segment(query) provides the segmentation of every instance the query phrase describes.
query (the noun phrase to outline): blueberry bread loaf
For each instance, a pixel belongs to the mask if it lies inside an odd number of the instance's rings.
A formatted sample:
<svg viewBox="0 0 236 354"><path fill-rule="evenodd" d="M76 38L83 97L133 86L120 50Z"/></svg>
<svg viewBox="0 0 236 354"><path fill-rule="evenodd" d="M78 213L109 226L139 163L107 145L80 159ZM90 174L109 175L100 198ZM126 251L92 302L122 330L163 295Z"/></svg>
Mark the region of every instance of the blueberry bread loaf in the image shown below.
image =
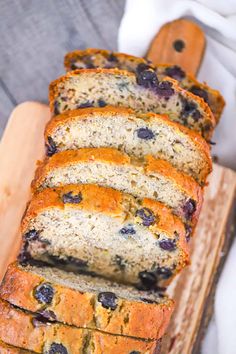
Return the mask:
<svg viewBox="0 0 236 354"><path fill-rule="evenodd" d="M7 301L0 300L0 314L1 318L0 325L0 339L8 344L38 353L49 354L76 354L80 353L89 354L125 354L138 353L143 354L156 353L156 349L159 345L159 341L146 341L130 337L112 335L97 331L65 325L54 321L50 321L46 318L22 310L11 305Z"/></svg>
<svg viewBox="0 0 236 354"><path fill-rule="evenodd" d="M169 163L163 160L158 160L149 155L141 159L131 157L113 148L85 148L77 150L69 150L60 152L45 160L37 169L35 179L32 184L34 190L39 190L71 184L97 184L101 186L110 187L133 195L140 198L150 198L161 202L171 208L174 214L178 216L185 222L194 226L198 220L203 198L203 190L193 178L178 171Z"/></svg>
<svg viewBox="0 0 236 354"><path fill-rule="evenodd" d="M96 185L68 185L59 188L51 189L45 189L34 196L30 203L22 222L23 246L19 259L22 264L29 262L30 260L41 261L69 270L96 274L122 283L133 284L140 288L153 288L164 285L189 262L188 237L182 222L170 212L168 208L156 201L149 199L140 200L131 196L110 188L100 187Z"/></svg>
<svg viewBox="0 0 236 354"><path fill-rule="evenodd" d="M87 108L70 111L54 117L48 124L45 131L45 138L47 146L47 155L51 157L54 153L66 150L88 147L114 147L139 158L149 154L157 158L165 160L169 162L180 171L190 175L201 184L204 184L207 176L211 171L212 165L209 146L201 136L177 123L170 121L167 117L150 113L144 114L139 114L129 109L111 106L102 108Z"/></svg>
<svg viewBox="0 0 236 354"><path fill-rule="evenodd" d="M23 267L16 263L14 263L9 266L0 288L0 294L1 298L16 306L53 320L78 327L97 329L110 333L129 336L146 339L158 339L162 337L169 322L170 317L173 311L173 301L164 296L157 293L152 293L144 291L139 291L131 287L119 285L104 279L85 275L77 275L55 268L47 267L27 266ZM146 325L140 326L142 322Z"/></svg>
<svg viewBox="0 0 236 354"><path fill-rule="evenodd" d="M198 82L192 75L188 74L179 67L178 66L159 64L155 66L149 61L144 59L121 53L115 53L110 51L90 48L91 49L80 50L76 50L67 54L64 61L66 71L69 71L78 69L105 68L116 68L133 72L138 72L143 68L148 69L149 67L155 70L157 75L157 78L160 82L164 77L168 76L178 81L180 86L186 90L204 99L204 100L209 106L218 122L224 107L225 103L223 98L219 91L212 89L204 83Z"/></svg>
<svg viewBox="0 0 236 354"><path fill-rule="evenodd" d="M51 111L55 115L60 114L66 111L84 107L112 105L132 108L141 113L151 112L162 114L168 114L171 120L178 122L202 134L206 139L210 139L215 125L215 119L208 105L200 98L179 87L176 80L167 77L160 82L157 81L155 70L148 69L136 74L130 72L117 69L82 69L69 72L64 76L52 82L49 87L49 98Z"/></svg>
<svg viewBox="0 0 236 354"><path fill-rule="evenodd" d="M15 347L16 346L9 345L0 340L0 353L3 354L34 354L34 352L30 351Z"/></svg>

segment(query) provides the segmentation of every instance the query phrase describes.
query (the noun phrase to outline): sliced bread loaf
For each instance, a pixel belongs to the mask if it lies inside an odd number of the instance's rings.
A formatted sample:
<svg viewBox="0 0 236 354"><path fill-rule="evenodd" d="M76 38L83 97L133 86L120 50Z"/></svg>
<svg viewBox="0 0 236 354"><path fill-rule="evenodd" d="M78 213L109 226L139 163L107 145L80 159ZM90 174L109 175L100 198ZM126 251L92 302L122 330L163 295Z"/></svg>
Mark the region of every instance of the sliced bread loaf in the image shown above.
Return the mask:
<svg viewBox="0 0 236 354"><path fill-rule="evenodd" d="M36 177L32 184L34 190L41 190L45 188L51 188L69 184L97 184L102 186L114 188L141 198L150 198L161 202L171 208L174 214L178 216L185 222L194 226L198 220L203 198L203 190L193 178L178 171L169 163L163 160L158 160L149 155L141 159L131 157L113 148L85 148L83 149L62 151L45 160L39 167L36 172Z"/></svg>
<svg viewBox="0 0 236 354"><path fill-rule="evenodd" d="M104 279L85 275L70 273L56 268L29 266L23 267L14 262L9 266L0 288L0 294L1 298L16 306L43 316L53 320L78 327L97 329L114 334L131 336L146 339L158 339L163 336L173 311L173 301L164 296L144 291L139 291L131 287L119 285Z"/></svg>
<svg viewBox="0 0 236 354"><path fill-rule="evenodd" d="M198 134L193 132L177 123L171 122L167 117L149 113L147 114L140 114L136 113L132 110L119 107L110 107L100 108L87 108L70 111L55 117L48 123L45 132L45 138L47 146L47 154L50 156L56 152L87 147L114 147L129 154L140 158L149 154L155 157L168 161L179 170L188 174L198 181L200 184L204 184L207 176L210 173L212 166L209 147L205 140Z"/></svg>
<svg viewBox="0 0 236 354"><path fill-rule="evenodd" d="M106 334L102 332L69 326L56 322L52 322L43 317L22 310L11 305L7 301L0 300L0 339L8 344L38 353L49 354L77 354L81 353L86 354L125 354L138 353L142 354L159 353L156 350L160 343L155 341L146 341L129 337Z"/></svg>
<svg viewBox="0 0 236 354"><path fill-rule="evenodd" d="M202 134L206 139L210 139L215 125L215 119L208 105L200 98L179 87L177 81L170 78L166 78L158 82L155 71L150 69L140 73L135 74L130 72L117 69L82 69L69 72L64 76L52 82L49 87L49 98L51 111L55 115L78 108L93 106L97 107L107 105L122 106L134 109L142 113L151 112L162 114L168 114L171 120L178 122Z"/></svg>
<svg viewBox="0 0 236 354"><path fill-rule="evenodd" d="M179 67L178 66L159 64L155 66L149 61L144 59L122 53L113 52L112 51L90 48L83 50L76 50L67 54L64 61L66 71L69 71L78 69L105 68L116 68L130 71L135 73L143 69L151 67L156 71L158 80L161 81L164 77L169 76L178 81L181 87L198 96L204 99L211 109L217 121L219 121L222 112L225 104L225 102L219 91L212 89L204 83L198 82L192 75L188 74Z"/></svg>
<svg viewBox="0 0 236 354"><path fill-rule="evenodd" d="M170 281L171 277L180 271L190 261L185 229L181 221L171 213L169 209L158 202L148 199L141 200L113 189L101 187L94 185L68 185L60 188L46 189L34 196L30 203L22 222L22 232L24 241L20 259L21 263L26 263L31 259L41 261L75 271L82 271L103 276L122 283L133 284L140 288L155 288L157 284L161 286L165 285Z"/></svg>

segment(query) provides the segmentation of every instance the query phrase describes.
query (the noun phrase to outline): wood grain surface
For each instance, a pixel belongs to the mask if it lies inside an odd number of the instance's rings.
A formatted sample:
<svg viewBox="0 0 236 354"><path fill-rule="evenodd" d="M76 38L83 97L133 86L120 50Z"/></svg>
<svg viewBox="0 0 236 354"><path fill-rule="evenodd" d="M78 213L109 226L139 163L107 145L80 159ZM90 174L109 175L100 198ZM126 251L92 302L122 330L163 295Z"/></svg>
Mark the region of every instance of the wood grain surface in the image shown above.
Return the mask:
<svg viewBox="0 0 236 354"><path fill-rule="evenodd" d="M230 211L235 200L236 173L220 166L215 165L209 180L210 184L206 188L205 199L200 219L195 236L191 243L192 251L192 264L178 276L170 287L169 292L176 302L176 308L167 334L164 341L163 354L183 354L200 353L195 351L197 338L204 314L204 306L212 288L218 266L222 256L222 248L227 235L227 224L232 230L233 224L229 222ZM4 273L8 262L14 259L18 251L20 241L19 226L27 202L30 196L30 183L33 177L37 162L44 154L43 132L46 122L51 118L48 107L38 103L31 102L20 105L13 111L0 146L0 223L1 227L0 242L1 246L0 253L0 278Z"/></svg>
<svg viewBox="0 0 236 354"><path fill-rule="evenodd" d="M187 72L196 75L200 66L205 48L205 35L199 26L193 22L183 19L178 19L180 20L173 21L163 26L153 40L148 51L147 58L156 64L161 63L167 63L181 66Z"/></svg>

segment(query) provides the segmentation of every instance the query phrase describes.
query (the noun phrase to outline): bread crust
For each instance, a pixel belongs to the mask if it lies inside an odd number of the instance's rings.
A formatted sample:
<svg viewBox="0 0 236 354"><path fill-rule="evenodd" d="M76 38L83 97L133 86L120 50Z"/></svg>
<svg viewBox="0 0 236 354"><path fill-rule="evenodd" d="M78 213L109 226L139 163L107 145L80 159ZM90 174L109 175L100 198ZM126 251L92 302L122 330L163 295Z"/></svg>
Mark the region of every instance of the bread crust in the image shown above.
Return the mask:
<svg viewBox="0 0 236 354"><path fill-rule="evenodd" d="M192 177L180 172L172 166L169 162L154 158L150 155L144 157L144 161L137 161L131 162L134 160L126 154L119 151L113 148L83 148L78 150L71 150L63 151L53 155L51 158L46 158L36 171L35 178L32 183L33 191L34 193L40 187L48 173L57 168L64 167L78 163L86 162L87 163L99 162L117 165L128 165L132 166L138 165L143 169L143 173L149 175L154 173L161 175L168 180L169 180L183 193L188 197L196 201L196 211L192 214L191 223L193 226L197 224L203 201L203 189L199 185Z"/></svg>
<svg viewBox="0 0 236 354"><path fill-rule="evenodd" d="M36 322L35 316L14 307L5 301L0 300L0 313L1 317L0 328L0 338L5 342L11 345L13 345L40 353L48 351L53 344L57 343L61 345L71 354L78 354L78 349L82 349L89 348L93 354L108 354L112 353L121 354L128 354L133 351L138 351L142 354L155 353L156 341L144 341L136 339L130 337L110 335L102 332L95 331L64 325L57 322L49 323Z"/></svg>
<svg viewBox="0 0 236 354"><path fill-rule="evenodd" d="M105 107L83 108L66 112L62 114L55 116L50 120L46 126L45 131L45 140L47 141L48 137L52 135L58 127L73 121L80 120L85 120L94 116L100 115L104 119L121 115L128 117L135 118L143 119L145 122L149 122L153 121L157 123L164 124L172 128L181 136L187 137L200 153L203 157L206 162L206 168L202 172L202 176L200 179L204 183L208 175L212 170L212 161L209 146L205 140L201 135L189 129L178 123L172 121L166 116L162 115L158 115L154 113L140 114L135 113L133 110L121 107L107 106Z"/></svg>
<svg viewBox="0 0 236 354"><path fill-rule="evenodd" d="M84 50L76 50L72 52L67 53L64 58L64 66L67 71L71 71L71 63L79 60L83 61L83 57L101 55L107 59L111 54L120 62L130 62L130 64L135 63L136 67L140 64L144 64L149 65L156 70L158 75L158 69L163 69L174 66L168 63L155 65L147 61L146 59L133 56L123 53L116 52L112 52L107 50L93 48L89 48ZM208 93L210 100L209 104L215 116L217 123L219 120L225 105L225 101L223 97L218 90L213 89L209 87L206 83L201 83L197 81L195 77L189 73L185 73L186 77L182 81L178 81L180 86L188 90L192 86L196 86L202 90L204 90Z"/></svg>
<svg viewBox="0 0 236 354"><path fill-rule="evenodd" d="M31 351L30 351L15 347L7 344L0 340L0 353L3 354L35 354Z"/></svg>
<svg viewBox="0 0 236 354"><path fill-rule="evenodd" d="M81 75L101 74L108 75L116 76L116 75L125 77L130 79L136 83L136 77L134 73L125 70L113 69L104 69L98 68L96 69L80 69L69 72L65 75L58 78L50 83L49 88L49 99L50 109L52 113L54 109L54 100L58 97L59 93L59 86L74 77ZM210 139L213 133L214 128L216 124L215 118L211 111L209 107L201 97L194 95L190 92L183 89L179 86L177 81L169 77L165 77L162 81L168 81L172 83L172 87L177 93L182 95L186 98L195 101L201 108L205 117L204 125L207 125L207 131L208 132L204 133L206 139Z"/></svg>
<svg viewBox="0 0 236 354"><path fill-rule="evenodd" d="M30 223L41 211L51 208L57 208L61 209L66 208L67 204L63 204L61 196L71 192L74 195L82 194L82 201L78 204L69 204L71 208L82 209L93 212L102 213L115 218L120 218L122 222L131 214L135 213L137 206L134 205L135 199L129 195L110 188L101 187L96 185L91 185L68 185L52 189L45 189L41 192L33 196L33 198L29 204L21 224L21 230L22 234L26 233ZM176 232L178 235L177 246L179 249L179 253L176 267L173 273L173 275L177 274L180 270L190 263L189 245L186 239L186 231L184 225L179 218L172 214L170 209L159 202L145 198L142 200L138 200L139 208L147 208L151 210L156 217L156 222L147 228L152 232L156 233L160 232L164 232L171 238L175 238ZM164 284L168 284L172 278L171 278ZM133 222L137 222L135 218Z"/></svg>
<svg viewBox="0 0 236 354"><path fill-rule="evenodd" d="M104 308L98 300L96 293L91 291L83 293L75 289L56 283L50 282L54 290L53 302L46 307L46 311L52 311L56 316L57 321L78 327L97 329L114 334L118 334L147 339L160 339L164 334L174 308L174 302L167 298L161 303L151 303L119 298L118 306L114 311ZM38 274L31 272L25 268L21 267L16 263L12 263L8 268L0 288L0 294L1 298L18 307L34 312L40 313L43 307L34 296L35 289L42 283L49 283L49 281L42 276ZM145 292L140 292L140 297L145 297ZM128 317L128 321L123 320ZM144 322L144 325L139 325Z"/></svg>

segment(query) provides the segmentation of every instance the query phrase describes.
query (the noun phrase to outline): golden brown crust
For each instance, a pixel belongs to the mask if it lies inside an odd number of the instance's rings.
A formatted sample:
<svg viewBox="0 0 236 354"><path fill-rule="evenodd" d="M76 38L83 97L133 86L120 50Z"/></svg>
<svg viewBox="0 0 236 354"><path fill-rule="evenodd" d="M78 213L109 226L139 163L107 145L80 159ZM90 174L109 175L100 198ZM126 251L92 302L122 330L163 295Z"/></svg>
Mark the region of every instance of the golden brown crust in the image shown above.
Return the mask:
<svg viewBox="0 0 236 354"><path fill-rule="evenodd" d="M114 69L104 69L99 68L95 69L80 69L72 71L50 83L49 88L49 100L51 112L53 112L54 108L54 100L58 97L59 93L59 87L62 83L67 81L71 78L79 75L88 74L88 75L95 74L102 74L115 76L116 75L127 77L129 77L136 82L135 74L124 70ZM173 88L184 97L192 100L199 104L203 111L204 112L206 121L205 122L208 126L208 130L205 137L210 138L213 132L213 130L216 124L215 118L210 109L203 99L183 89L179 86L177 81L168 77L164 78L164 80L172 82Z"/></svg>
<svg viewBox="0 0 236 354"><path fill-rule="evenodd" d="M102 55L103 57L108 58L111 53L121 62L126 61L131 62L135 62L136 65L143 64L148 64L146 59L133 56L123 53L115 52L111 52L107 50L100 49L94 48L89 48L84 50L76 50L72 52L67 53L64 58L64 66L67 72L71 70L71 62L74 61L75 63L77 58L81 58L88 56L98 55ZM195 85L201 89L206 91L210 94L212 102L211 107L213 111L214 107L214 114L217 122L218 122L222 113L223 109L225 105L225 101L223 97L218 90L213 89L209 87L206 83L201 83L197 81L195 77L189 73L186 73L186 80L194 86ZM159 64L155 66L151 62L150 66L157 69L162 68L162 69L167 68L174 65L166 63L164 64ZM187 84L180 82L181 86L187 89L189 88Z"/></svg>
<svg viewBox="0 0 236 354"><path fill-rule="evenodd" d="M53 302L47 306L46 310L51 311L55 314L58 321L78 327L97 329L115 334L120 334L143 338L158 339L162 337L165 331L174 308L173 301L168 299L164 302L159 304L135 301L119 298L117 308L113 311L105 308L98 302L96 293L92 292L87 292L83 293L71 288L55 283L50 282L54 290ZM34 291L42 282L50 283L44 277L32 272L27 271L13 262L8 268L0 288L0 297L14 305L33 312L41 312L42 306L34 296ZM123 321L126 317L130 320L127 322ZM94 318L98 319L94 324ZM141 291L139 296L142 297Z"/></svg>
<svg viewBox="0 0 236 354"><path fill-rule="evenodd" d="M57 168L68 166L78 163L87 162L87 163L100 162L121 165L132 165L132 159L127 155L113 148L84 148L77 150L69 150L57 153L49 159L47 157L44 162L39 167L36 172L34 181L32 183L33 191L37 190L42 184L48 173ZM143 173L149 175L155 173L162 176L173 183L179 191L196 202L196 210L192 216L191 221L194 226L198 220L203 201L203 190L193 178L185 174L180 172L167 161L156 159L150 155L145 157L143 162L139 161L139 165L143 168Z"/></svg>
<svg viewBox="0 0 236 354"><path fill-rule="evenodd" d="M33 354L33 352L31 351L26 350L9 345L5 343L0 340L0 353L3 354Z"/></svg>
<svg viewBox="0 0 236 354"><path fill-rule="evenodd" d="M201 135L185 127L178 123L171 121L167 116L154 114L155 113L139 114L135 113L133 110L120 107L107 106L100 108L83 108L63 113L52 118L47 125L45 131L45 139L52 135L55 130L58 127L67 123L74 120L81 120L98 115L99 114L105 119L112 116L117 116L121 114L128 117L137 117L147 122L152 120L158 123L159 122L162 124L166 124L174 129L176 133L186 137L186 135L193 145L197 146L196 147L204 157L206 164L206 170L203 174L203 182L207 176L212 170L212 163L209 146L205 140Z"/></svg>
<svg viewBox="0 0 236 354"><path fill-rule="evenodd" d="M53 207L62 209L66 206L62 201L62 195L72 192L72 195L77 195L81 193L82 199L80 203L76 204L70 204L70 207L88 210L92 212L104 213L112 217L120 218L123 220L131 213L136 211L136 206L134 211L133 206L135 199L129 195L113 189L89 184L87 185L67 185L52 189L48 188L33 196L21 224L22 234L26 231L29 223L33 219L43 210ZM152 231L157 232L161 230L166 232L172 238L176 231L179 235L180 243L184 245L183 250L188 264L189 248L185 238L185 227L179 218L171 213L171 209L165 206L160 202L149 199L144 199L139 201L139 205L143 207L149 206L156 216L156 223L148 227Z"/></svg>
<svg viewBox="0 0 236 354"><path fill-rule="evenodd" d="M128 337L111 335L96 331L88 330L64 325L56 322L48 324L38 322L38 326L33 316L13 307L5 301L0 300L0 314L1 318L0 325L0 338L5 342L25 349L32 350L38 353L42 353L49 350L53 343L57 343L61 345L71 354L78 354L78 349L83 349L85 345L91 349L93 354L110 354L112 348L112 353L128 354L132 351L138 351L142 354L155 353L156 341L152 341L148 342Z"/></svg>

